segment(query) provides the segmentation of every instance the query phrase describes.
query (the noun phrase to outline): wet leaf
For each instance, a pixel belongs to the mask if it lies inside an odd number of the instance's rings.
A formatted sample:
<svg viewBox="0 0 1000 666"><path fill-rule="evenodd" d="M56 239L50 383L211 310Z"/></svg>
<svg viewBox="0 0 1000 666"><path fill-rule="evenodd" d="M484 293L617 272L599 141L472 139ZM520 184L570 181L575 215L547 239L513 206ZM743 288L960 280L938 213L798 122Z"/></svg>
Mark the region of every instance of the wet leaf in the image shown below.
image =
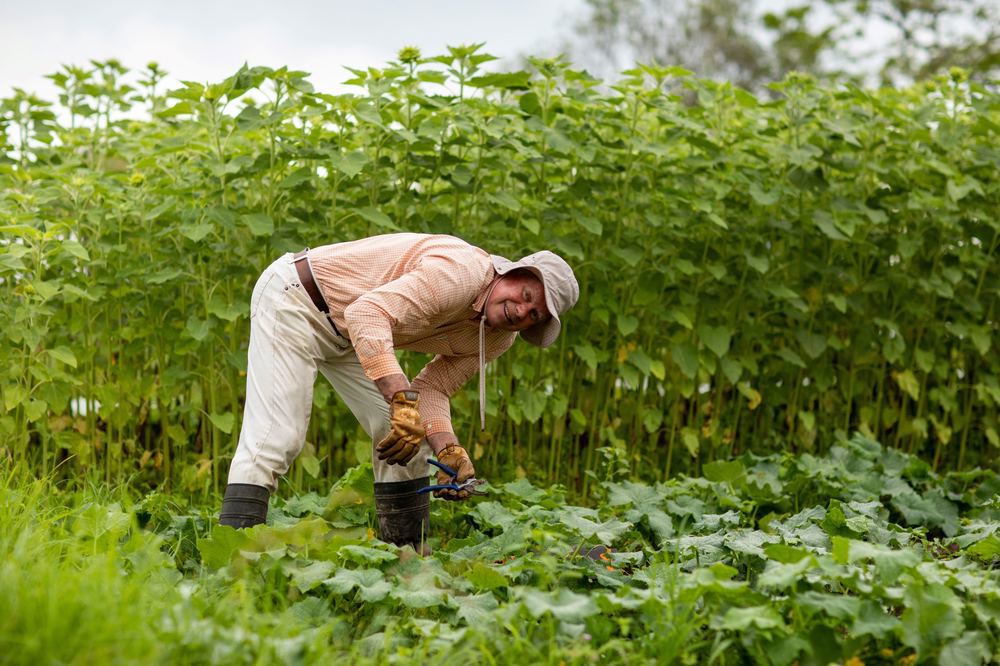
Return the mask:
<svg viewBox="0 0 1000 666"><path fill-rule="evenodd" d="M302 562L283 562L282 567L289 576L293 584L303 593L307 592L323 583L329 576L335 567L334 563L320 560L306 563Z"/></svg>
<svg viewBox="0 0 1000 666"><path fill-rule="evenodd" d="M602 523L595 522L584 517L569 513L563 513L560 517L561 522L578 533L585 538L595 538L603 544L612 545L624 532L630 528L630 524L614 518Z"/></svg>
<svg viewBox="0 0 1000 666"><path fill-rule="evenodd" d="M853 563L870 559L874 562L875 569L883 579L890 583L894 582L904 569L914 567L920 563L920 557L913 552L905 550L897 550L884 546L837 536L833 536L831 553L835 561L844 564Z"/></svg>
<svg viewBox="0 0 1000 666"><path fill-rule="evenodd" d="M782 348L778 351L778 355L787 362L795 366L802 368L806 367L805 363L798 354L788 348Z"/></svg>
<svg viewBox="0 0 1000 666"><path fill-rule="evenodd" d="M619 333L624 337L627 337L637 330L639 325L639 320L633 316L627 315L619 315L616 320Z"/></svg>
<svg viewBox="0 0 1000 666"><path fill-rule="evenodd" d="M979 664L988 663L993 656L993 651L990 646L989 640L984 632L978 631L967 631L958 638L947 642L941 650L939 663L948 665L967 664Z"/></svg>
<svg viewBox="0 0 1000 666"><path fill-rule="evenodd" d="M900 618L903 643L917 650L918 654L926 654L945 645L964 631L964 624L961 615L962 607L954 592L942 584L917 584L906 587L904 595L905 610Z"/></svg>
<svg viewBox="0 0 1000 666"><path fill-rule="evenodd" d="M399 557L394 553L365 546L349 544L340 548L339 552L346 560L364 564L378 564L396 561Z"/></svg>
<svg viewBox="0 0 1000 666"><path fill-rule="evenodd" d="M65 346L60 346L46 350L48 354L57 360L73 368L77 367L78 362L75 355L72 350Z"/></svg>
<svg viewBox="0 0 1000 666"><path fill-rule="evenodd" d="M688 343L684 343L676 345L672 348L672 358L686 376L692 378L696 377L698 366L698 362L697 353L693 346Z"/></svg>
<svg viewBox="0 0 1000 666"><path fill-rule="evenodd" d="M743 464L739 461L714 461L707 463L703 467L703 473L706 479L715 482L725 482L730 483L738 479L744 475L745 471Z"/></svg>
<svg viewBox="0 0 1000 666"><path fill-rule="evenodd" d="M697 329L698 336L701 340L716 356L721 357L725 356L729 349L731 341L732 330L724 326L713 327L704 325L700 325Z"/></svg>
<svg viewBox="0 0 1000 666"><path fill-rule="evenodd" d="M371 603L378 602L387 597L392 588L391 584L385 580L382 572L376 569L339 569L334 576L323 581L323 585L336 594L344 595L356 589L361 601Z"/></svg>
<svg viewBox="0 0 1000 666"><path fill-rule="evenodd" d="M195 341L201 341L207 337L211 329L211 325L209 321L200 319L192 314L186 322L186 331Z"/></svg>
<svg viewBox="0 0 1000 666"><path fill-rule="evenodd" d="M45 414L47 412L48 406L45 401L35 398L30 398L24 403L24 413L25 417L28 422L35 422L42 418Z"/></svg>
<svg viewBox="0 0 1000 666"><path fill-rule="evenodd" d="M861 635L871 635L877 638L881 638L895 632L900 622L897 618L887 612L877 603L871 599L861 600L860 612L851 628L851 633Z"/></svg>
<svg viewBox="0 0 1000 666"><path fill-rule="evenodd" d="M180 233L187 238L196 243L200 242L214 231L214 226L210 223L201 223L199 224L191 224L181 225L179 228Z"/></svg>
<svg viewBox="0 0 1000 666"><path fill-rule="evenodd" d="M328 159L330 165L339 172L349 177L353 177L359 173L369 161L368 157L363 153L358 151L343 153L331 153Z"/></svg>
<svg viewBox="0 0 1000 666"><path fill-rule="evenodd" d="M481 563L476 562L470 571L464 574L464 577L476 587L476 589L490 591L496 589L507 587L509 583L505 577L491 568Z"/></svg>
<svg viewBox="0 0 1000 666"><path fill-rule="evenodd" d="M147 276L146 279L149 283L159 285L174 280L183 275L183 271L176 268L163 268Z"/></svg>
<svg viewBox="0 0 1000 666"><path fill-rule="evenodd" d="M816 566L814 558L808 557L793 563L770 563L758 579L758 584L766 588L773 588L779 590L784 590L794 587L804 576L805 572ZM800 600L801 595L797 595L795 599Z"/></svg>
<svg viewBox="0 0 1000 666"><path fill-rule="evenodd" d="M777 612L769 606L760 606L745 608L731 608L726 612L718 626L722 629L742 632L751 629L765 630L783 628L784 624Z"/></svg>
<svg viewBox="0 0 1000 666"><path fill-rule="evenodd" d="M207 567L218 568L228 565L233 555L240 549L250 544L250 539L246 533L228 526L217 525L213 528L209 537L204 539L198 539L197 546L202 561Z"/></svg>
<svg viewBox="0 0 1000 666"><path fill-rule="evenodd" d="M235 415L231 412L227 412L223 413L210 413L209 418L214 426L224 433L229 434L232 432L235 421Z"/></svg>
<svg viewBox="0 0 1000 666"><path fill-rule="evenodd" d="M581 621L599 612L597 605L589 596L575 593L565 588L561 588L554 592L549 593L528 588L519 588L519 598L532 616L539 618L550 612L556 619L569 622Z"/></svg>
<svg viewBox="0 0 1000 666"><path fill-rule="evenodd" d="M241 216L241 221L249 230L254 237L269 236L274 233L274 222L271 217L264 213L254 213Z"/></svg>
<svg viewBox="0 0 1000 666"><path fill-rule="evenodd" d="M90 261L90 256L85 247L75 240L64 240L61 244L62 249L72 256L82 260L83 261Z"/></svg>
<svg viewBox="0 0 1000 666"><path fill-rule="evenodd" d="M821 356L827 345L825 335L810 332L805 330L800 329L796 331L796 337L805 352L810 359L816 359Z"/></svg>
<svg viewBox="0 0 1000 666"><path fill-rule="evenodd" d="M462 597L457 600L458 604L456 615L469 626L481 629L497 622L495 612L500 606L493 594L485 593Z"/></svg>
<svg viewBox="0 0 1000 666"><path fill-rule="evenodd" d="M545 490L535 487L526 479L521 478L511 482L506 483L503 487L504 491L528 503L536 503L542 500L547 494Z"/></svg>
<svg viewBox="0 0 1000 666"><path fill-rule="evenodd" d="M400 231L399 227L383 212L373 207L364 207L353 210L357 215L380 228L395 231Z"/></svg>
<svg viewBox="0 0 1000 666"><path fill-rule="evenodd" d="M898 385L914 400L919 400L920 386L918 381L910 369L899 372L894 371L892 374Z"/></svg>

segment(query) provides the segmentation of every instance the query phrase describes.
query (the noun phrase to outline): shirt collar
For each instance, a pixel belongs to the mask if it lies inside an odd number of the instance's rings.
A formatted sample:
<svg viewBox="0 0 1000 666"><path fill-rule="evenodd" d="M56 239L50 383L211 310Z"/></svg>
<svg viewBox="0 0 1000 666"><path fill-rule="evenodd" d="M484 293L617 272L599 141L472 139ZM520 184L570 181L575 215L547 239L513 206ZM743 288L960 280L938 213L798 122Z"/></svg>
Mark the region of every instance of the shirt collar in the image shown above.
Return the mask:
<svg viewBox="0 0 1000 666"><path fill-rule="evenodd" d="M501 276L494 271L493 274L493 278L486 286L477 298L472 302L472 309L479 314L483 313L487 299Z"/></svg>

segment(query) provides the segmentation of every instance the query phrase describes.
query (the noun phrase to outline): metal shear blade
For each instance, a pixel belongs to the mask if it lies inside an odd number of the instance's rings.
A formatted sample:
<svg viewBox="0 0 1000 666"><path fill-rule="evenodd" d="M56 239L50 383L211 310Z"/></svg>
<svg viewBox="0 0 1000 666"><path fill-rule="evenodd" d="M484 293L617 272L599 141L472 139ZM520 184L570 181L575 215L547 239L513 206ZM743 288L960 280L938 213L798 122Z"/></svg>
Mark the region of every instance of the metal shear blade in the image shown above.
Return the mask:
<svg viewBox="0 0 1000 666"><path fill-rule="evenodd" d="M419 490L418 493L424 493L442 490L467 491L471 495L486 495L487 493L475 489L476 486L481 485L485 481L474 478L469 479L461 483L457 483L457 472L446 465L436 460L428 458L427 462L437 467L447 474L451 476L451 482L446 484L437 484L428 486Z"/></svg>
<svg viewBox="0 0 1000 666"><path fill-rule="evenodd" d="M471 495L486 495L487 493L483 491L476 490L475 487L485 482L484 481L473 478L460 483L453 482L446 484L438 484L432 485L419 489L417 493L425 493L440 490L466 491Z"/></svg>

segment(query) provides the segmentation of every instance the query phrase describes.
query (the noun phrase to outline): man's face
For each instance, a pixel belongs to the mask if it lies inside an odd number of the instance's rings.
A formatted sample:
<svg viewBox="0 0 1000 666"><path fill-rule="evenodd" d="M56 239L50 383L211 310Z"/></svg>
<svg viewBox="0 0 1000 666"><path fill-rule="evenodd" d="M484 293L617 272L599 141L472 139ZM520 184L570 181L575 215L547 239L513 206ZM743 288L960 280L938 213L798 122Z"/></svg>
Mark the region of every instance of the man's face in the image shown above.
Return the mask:
<svg viewBox="0 0 1000 666"><path fill-rule="evenodd" d="M545 299L544 289L541 281L532 273L525 271L519 271L501 277L491 293L485 305L486 324L491 327L511 331L521 331L547 320L550 316Z"/></svg>

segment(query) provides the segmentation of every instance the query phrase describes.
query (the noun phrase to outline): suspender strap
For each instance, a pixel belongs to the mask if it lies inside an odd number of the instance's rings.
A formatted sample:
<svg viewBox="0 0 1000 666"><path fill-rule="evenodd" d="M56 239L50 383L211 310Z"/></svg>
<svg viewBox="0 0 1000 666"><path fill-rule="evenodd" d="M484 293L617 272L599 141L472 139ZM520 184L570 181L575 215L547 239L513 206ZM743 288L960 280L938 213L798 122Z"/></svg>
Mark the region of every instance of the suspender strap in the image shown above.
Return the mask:
<svg viewBox="0 0 1000 666"><path fill-rule="evenodd" d="M302 285L317 309L326 316L337 336L343 338L330 313L330 309L315 280L308 256L308 247L293 256L293 262Z"/></svg>

